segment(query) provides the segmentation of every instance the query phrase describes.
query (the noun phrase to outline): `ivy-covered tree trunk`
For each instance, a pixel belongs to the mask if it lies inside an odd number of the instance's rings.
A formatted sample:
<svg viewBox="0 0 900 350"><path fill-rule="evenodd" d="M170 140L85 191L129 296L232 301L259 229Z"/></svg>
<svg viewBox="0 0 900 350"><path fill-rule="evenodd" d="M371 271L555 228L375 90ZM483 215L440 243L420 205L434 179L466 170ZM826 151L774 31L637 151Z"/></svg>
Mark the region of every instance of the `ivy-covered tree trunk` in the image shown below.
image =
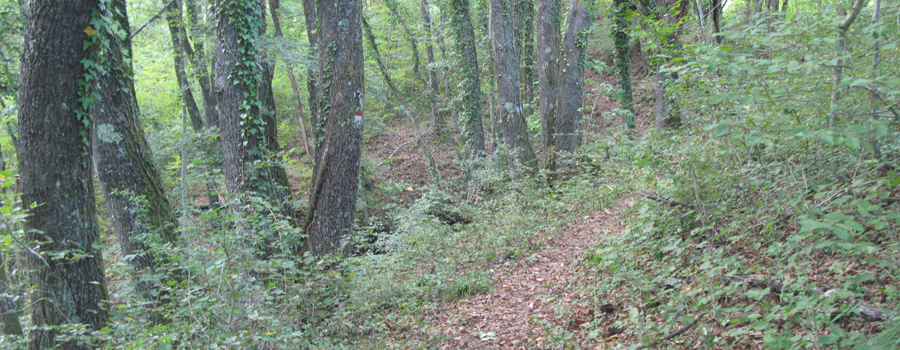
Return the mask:
<svg viewBox="0 0 900 350"><path fill-rule="evenodd" d="M537 161L531 145L526 123L524 118L521 97L520 61L521 57L521 41L518 36L521 26L521 16L516 13L517 7L511 0L491 0L491 27L493 39L494 62L498 81L498 96L497 117L502 130L506 150L509 154L505 155L508 166L512 166L516 161L525 167L528 173L534 173L537 169Z"/></svg>
<svg viewBox="0 0 900 350"><path fill-rule="evenodd" d="M31 297L31 324L35 326L30 332L29 349L91 349L92 345L72 340L62 342L55 339L60 333L58 326L65 324L84 324L91 331L99 331L108 322L107 294L95 207L94 190L91 173L89 113L88 109L95 98L89 94L97 76L86 82L88 74L83 61L98 62L101 50L85 49L85 42L100 43L91 20L99 5L99 0L32 0L27 14L18 98L19 112L19 141L17 149L22 205L30 212L23 225L28 245L38 254L28 254L29 281L34 288Z"/></svg>
<svg viewBox="0 0 900 350"><path fill-rule="evenodd" d="M324 128L321 145L317 147L316 164L313 176L308 211L303 226L309 237L309 251L318 256L339 252L342 237L354 230L359 167L363 127L364 78L363 47L361 25L361 2L356 0L319 1L318 8L318 17L321 24L319 58L320 83L318 87L320 114L319 126Z"/></svg>
<svg viewBox="0 0 900 350"><path fill-rule="evenodd" d="M560 77L558 99L558 112L555 143L557 147L557 152L565 156L569 156L568 160L557 157L557 170L570 170L574 165L571 158L575 153L578 146L581 142L581 130L583 90L584 62L592 18L590 1L573 0L568 16L566 32L562 49L562 57L560 65Z"/></svg>
<svg viewBox="0 0 900 350"><path fill-rule="evenodd" d="M553 158L554 153L553 138L556 121L556 102L558 90L559 71L560 23L560 0L541 0L538 4L538 70L539 80L538 84L541 121L540 128L544 154L546 159L544 167L548 169L554 169Z"/></svg>
<svg viewBox="0 0 900 350"><path fill-rule="evenodd" d="M628 115L623 115L623 123L627 129L632 130L636 128L636 124L634 118L635 111L634 107L631 80L631 63L630 40L629 34L626 31L630 25L627 13L632 6L630 2L623 0L615 0L612 9L614 19L613 22L613 39L616 52L616 65L618 80L618 87L617 96L620 102L621 108L629 113Z"/></svg>
<svg viewBox="0 0 900 350"><path fill-rule="evenodd" d="M92 135L94 156L101 189L116 235L124 255L133 257L127 260L134 273L133 278L139 292L149 299L156 300L159 293L156 286L141 279L155 273L159 263L152 252L152 246L175 242L177 221L171 204L167 199L160 174L152 160L151 152L139 120L139 110L135 94L131 56L132 48L125 0L110 0L107 8L103 8L104 17L109 19L108 28L101 28L99 35L109 44L104 51L100 70L93 72L100 78L96 85L99 91L92 114L93 122Z"/></svg>
<svg viewBox="0 0 900 350"><path fill-rule="evenodd" d="M260 0L219 0L217 7L215 81L215 90L218 97L226 182L227 190L234 195L253 194L266 198L277 198L278 188L281 184L274 167L267 163L267 156L274 145L270 145L275 127L270 116L261 109L269 104L264 74L270 74L266 65L260 63L256 45L262 23Z"/></svg>
<svg viewBox="0 0 900 350"><path fill-rule="evenodd" d="M463 129L467 147L469 160L473 162L485 155L485 142L481 107L482 99L481 82L477 57L475 36L470 14L470 4L468 0L450 0L450 6L452 26L452 31L456 38L458 54L461 58L460 67L463 92L463 96L459 116L459 124ZM474 178L469 175L470 181Z"/></svg>
<svg viewBox="0 0 900 350"><path fill-rule="evenodd" d="M535 13L534 0L517 0L520 1L522 21L521 29L523 42L522 63L522 97L524 105L523 114L526 117L533 115L534 85L535 47L534 25L535 27Z"/></svg>
<svg viewBox="0 0 900 350"><path fill-rule="evenodd" d="M171 1L167 7L165 16L171 39L174 61L174 67L184 110L188 115L194 130L202 130L204 123L190 85L185 69L185 56L184 47L187 45L182 26L182 13L179 1Z"/></svg>

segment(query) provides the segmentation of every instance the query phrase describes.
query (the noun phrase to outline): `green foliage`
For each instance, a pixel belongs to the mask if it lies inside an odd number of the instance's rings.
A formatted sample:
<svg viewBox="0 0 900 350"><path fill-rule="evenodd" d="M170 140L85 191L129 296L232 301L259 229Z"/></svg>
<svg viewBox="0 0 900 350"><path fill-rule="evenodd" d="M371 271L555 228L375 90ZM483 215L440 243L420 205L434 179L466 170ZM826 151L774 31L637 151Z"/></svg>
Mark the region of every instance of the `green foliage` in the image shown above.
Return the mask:
<svg viewBox="0 0 900 350"><path fill-rule="evenodd" d="M629 228L623 235L608 237L589 259L603 277L595 292L600 299L612 294L628 296L619 302L630 315L620 321L646 345L696 319L703 319L692 334L693 343L712 348L759 341L765 349L843 348L884 349L895 347L900 337L900 325L890 313L899 298L896 256L900 252L896 196L900 161L897 140L900 133L889 109L897 103L896 48L882 49L881 75L872 76L872 25L866 25L865 11L850 30L851 52L839 52L832 8L791 14L791 22L784 22L765 14L753 15L748 23L736 18L725 24L725 44L689 43L673 54L669 70L678 74L676 84L689 127L680 132L655 132L633 144L616 145L613 149L620 162L609 162L628 175L620 180L647 192L629 212ZM888 307L885 321L869 323L862 319L863 301ZM852 62L839 86L833 85L833 67L838 57ZM833 89L842 92L838 109L830 108ZM896 23L885 21L882 30L897 34ZM896 15L896 5L881 10Z"/></svg>

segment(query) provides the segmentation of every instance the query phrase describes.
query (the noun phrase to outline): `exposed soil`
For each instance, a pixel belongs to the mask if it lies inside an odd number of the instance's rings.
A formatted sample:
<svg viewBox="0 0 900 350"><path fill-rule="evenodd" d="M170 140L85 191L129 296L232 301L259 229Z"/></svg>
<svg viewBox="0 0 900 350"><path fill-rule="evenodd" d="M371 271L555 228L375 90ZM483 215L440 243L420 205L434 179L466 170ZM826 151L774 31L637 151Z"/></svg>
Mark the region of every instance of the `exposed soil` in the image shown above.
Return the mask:
<svg viewBox="0 0 900 350"><path fill-rule="evenodd" d="M603 349L607 341L617 341L620 331L609 327L612 321L592 336L586 326L596 319L605 318L604 313L613 311L600 306L596 310L585 305L593 305L584 289L594 277L583 266L584 251L594 246L603 235L617 234L623 230L618 218L621 208L609 208L570 222L557 236L542 238L543 247L533 254L492 267L492 291L442 305L426 316L427 323L442 331L445 340L440 344L440 349L538 349L564 342L578 348ZM633 205L633 199L622 202L620 206Z"/></svg>

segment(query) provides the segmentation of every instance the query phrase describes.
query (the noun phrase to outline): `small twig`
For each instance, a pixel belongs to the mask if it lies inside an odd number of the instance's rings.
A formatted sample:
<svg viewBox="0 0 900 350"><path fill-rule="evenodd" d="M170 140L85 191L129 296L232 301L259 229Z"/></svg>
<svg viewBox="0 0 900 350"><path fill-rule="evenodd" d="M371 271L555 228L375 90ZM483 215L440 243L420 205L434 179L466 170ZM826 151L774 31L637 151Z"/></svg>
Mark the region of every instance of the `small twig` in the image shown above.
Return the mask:
<svg viewBox="0 0 900 350"><path fill-rule="evenodd" d="M831 196L817 205L816 207L820 207L825 204L833 200L836 196L849 190L854 188L866 186L875 183L879 182L879 180L873 180L861 184L850 186L847 187L836 192Z"/></svg>
<svg viewBox="0 0 900 350"><path fill-rule="evenodd" d="M161 10L144 24L131 34L131 35L128 39L130 40L137 36L138 34L148 26L158 20L161 16L175 0L171 0L163 6Z"/></svg>
<svg viewBox="0 0 900 350"><path fill-rule="evenodd" d="M0 223L4 225L11 238L25 249L31 254L38 258L42 262L45 267L50 268L49 264L46 261L41 255L22 242L13 234L12 229L6 219L0 219Z"/></svg>
<svg viewBox="0 0 900 350"><path fill-rule="evenodd" d="M648 344L641 344L634 350L640 350L642 349L654 347L660 344L684 333L696 326L704 318L701 318L687 324L673 332L661 338L657 341L652 342Z"/></svg>

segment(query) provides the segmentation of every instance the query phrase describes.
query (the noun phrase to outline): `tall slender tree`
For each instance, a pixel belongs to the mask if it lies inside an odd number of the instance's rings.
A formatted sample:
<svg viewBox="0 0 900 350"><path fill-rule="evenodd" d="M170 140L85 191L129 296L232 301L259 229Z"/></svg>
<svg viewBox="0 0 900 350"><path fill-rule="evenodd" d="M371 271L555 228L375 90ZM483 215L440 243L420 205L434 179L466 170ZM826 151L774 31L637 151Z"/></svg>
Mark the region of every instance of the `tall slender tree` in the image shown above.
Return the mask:
<svg viewBox="0 0 900 350"><path fill-rule="evenodd" d="M478 159L485 155L485 142L481 108L482 100L481 81L477 56L475 35L470 14L470 4L468 0L450 0L452 31L456 38L457 50L461 60L460 65L463 94L459 117L459 124L463 128L468 154L468 159L476 164ZM474 179L471 175L474 169L470 169L470 180Z"/></svg>
<svg viewBox="0 0 900 350"><path fill-rule="evenodd" d="M524 106L523 115L527 117L533 114L534 110L533 106L535 75L534 71L535 63L535 35L534 31L535 23L535 0L520 0L520 13L522 17L521 25L522 45L522 97Z"/></svg>
<svg viewBox="0 0 900 350"><path fill-rule="evenodd" d="M137 283L137 290L152 300L161 293L151 284L141 279L147 274L154 273L159 263L151 250L151 246L176 242L175 230L177 223L172 206L167 199L159 171L153 162L151 152L139 120L139 110L135 94L132 65L130 31L125 0L110 0L102 10L109 23L98 33L108 45L105 50L100 67L95 73L99 78L97 85L99 92L93 112L92 144L100 186L113 225L114 231L124 254L133 256L128 262L134 272L133 278Z"/></svg>
<svg viewBox="0 0 900 350"><path fill-rule="evenodd" d="M677 128L681 126L682 122L682 116L672 84L677 78L676 74L668 70L665 64L658 64L656 68L657 70L655 98L656 126L659 128ZM688 14L687 1L669 0L660 0L657 5L655 16L665 25L669 26L672 29L663 37L663 46L671 48L677 45L680 32L680 26L681 20Z"/></svg>
<svg viewBox="0 0 900 350"><path fill-rule="evenodd" d="M571 156L575 154L577 146L581 143L581 111L583 95L584 62L589 34L592 21L591 6L592 1L573 0L569 10L566 32L562 48L563 56L560 65L560 76L558 100L558 115L556 129L556 139L557 151ZM570 161L561 160L557 162L557 169L566 171L572 168L574 164L569 157Z"/></svg>
<svg viewBox="0 0 900 350"><path fill-rule="evenodd" d="M313 159L314 155L311 150L308 137L306 121L304 114L303 106L299 88L294 70L294 66L289 62L285 62L285 64L287 71L296 106L298 120L299 120L301 131L301 140L304 150L311 159ZM275 28L275 36L281 38L284 36L278 11L280 8L280 0L269 0L269 6L273 24Z"/></svg>
<svg viewBox="0 0 900 350"><path fill-rule="evenodd" d="M364 79L363 48L361 24L361 2L357 0L320 1L317 7L321 30L319 34L319 64L320 82L317 87L320 116L317 127L324 129L321 144L317 149L308 210L302 226L309 237L309 251L318 256L339 252L342 237L351 232L354 226L359 168L364 117L363 107L364 97Z"/></svg>
<svg viewBox="0 0 900 350"><path fill-rule="evenodd" d="M521 82L520 75L522 42L519 38L522 18L517 12L517 7L512 1L504 0L491 0L491 26L493 43L494 61L498 82L498 96L497 117L503 133L503 139L508 155L506 155L507 164L511 165L516 161L526 167L527 173L534 173L537 169L537 161L531 143L523 113L523 108L521 98Z"/></svg>
<svg viewBox="0 0 900 350"><path fill-rule="evenodd" d="M559 72L560 21L560 0L543 0L538 2L538 49L537 54L538 58L539 92L539 103L541 119L540 129L545 158L545 168L550 169L554 168L552 157L555 152L553 148L553 138L556 116L556 102L558 90Z"/></svg>
<svg viewBox="0 0 900 350"><path fill-rule="evenodd" d="M27 15L18 98L19 112L19 140L17 151L23 207L30 209L23 226L29 246L39 248L27 257L31 285L35 287L32 294L31 321L35 327L30 330L29 349L90 349L92 345L73 339L58 341L60 330L57 326L65 324L83 324L93 331L99 331L108 321L106 280L103 271L102 253L97 244L99 237L91 172L90 109L94 96L91 92L97 76L91 76L83 62L98 62L100 54L96 24L91 21L99 5L99 0L32 0Z"/></svg>
<svg viewBox="0 0 900 350"><path fill-rule="evenodd" d="M186 71L185 53L184 47L190 47L184 34L183 26L182 13L180 2L176 0L168 3L165 17L171 40L174 63L174 67L182 101L182 107L189 117L194 130L202 130L204 122L192 91Z"/></svg>
<svg viewBox="0 0 900 350"><path fill-rule="evenodd" d="M303 0L303 4L305 23L309 47L308 51L307 74L307 79L308 107L310 116L311 136L313 140L312 145L313 151L315 153L320 141L320 132L317 126L319 125L318 92L318 74L317 70L318 64L318 32L319 28L317 4L317 0Z"/></svg>
<svg viewBox="0 0 900 350"><path fill-rule="evenodd" d="M630 37L627 31L631 22L628 15L628 11L632 9L633 5L629 2L624 0L614 0L612 10L613 14L613 39L616 52L616 63L618 88L617 95L622 109L627 111L627 115L623 115L623 123L629 132L637 127L634 118L635 113L631 82L631 64Z"/></svg>

